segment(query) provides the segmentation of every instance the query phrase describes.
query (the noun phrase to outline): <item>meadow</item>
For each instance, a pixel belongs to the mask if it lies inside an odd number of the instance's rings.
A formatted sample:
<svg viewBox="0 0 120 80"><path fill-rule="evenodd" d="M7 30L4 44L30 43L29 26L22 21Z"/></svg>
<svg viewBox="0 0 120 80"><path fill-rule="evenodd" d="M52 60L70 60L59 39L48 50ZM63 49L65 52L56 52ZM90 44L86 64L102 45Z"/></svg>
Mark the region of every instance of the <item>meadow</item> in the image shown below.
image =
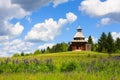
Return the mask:
<svg viewBox="0 0 120 80"><path fill-rule="evenodd" d="M78 51L74 51L76 52L68 52L56 53L44 54L25 56L18 57L4 58L0 58L0 80L120 80L120 54L113 54L110 56L106 53L101 53L84 51L80 52Z"/></svg>

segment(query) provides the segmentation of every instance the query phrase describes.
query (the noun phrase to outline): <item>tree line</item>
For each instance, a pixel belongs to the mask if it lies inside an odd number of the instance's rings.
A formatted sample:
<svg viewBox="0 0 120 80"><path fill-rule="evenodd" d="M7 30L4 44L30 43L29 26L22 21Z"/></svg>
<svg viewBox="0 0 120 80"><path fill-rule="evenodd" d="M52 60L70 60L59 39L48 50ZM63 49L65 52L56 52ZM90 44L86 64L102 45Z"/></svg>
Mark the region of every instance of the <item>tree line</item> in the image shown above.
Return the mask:
<svg viewBox="0 0 120 80"><path fill-rule="evenodd" d="M29 53L27 54L22 51L21 53L16 53L12 56L18 57L16 56L22 56L35 55L40 54L51 53L64 52L68 51L68 47L69 47L68 43L63 42L61 43L57 43L56 45L52 46L52 48L49 47L49 46L45 49L38 49L33 52L34 53Z"/></svg>
<svg viewBox="0 0 120 80"><path fill-rule="evenodd" d="M104 32L103 32L98 40L98 42L96 43L94 43L92 38L93 37L89 36L88 41L89 44L91 44L91 50L94 51L106 53L112 54L110 53L120 53L120 38L116 38L118 39L114 40L110 32L106 35Z"/></svg>
<svg viewBox="0 0 120 80"><path fill-rule="evenodd" d="M120 53L120 38L116 38L118 39L114 40L110 32L106 35L104 32L103 32L98 40L98 42L96 43L94 43L91 35L88 37L88 44L91 44L91 51L93 51L107 53L111 54L112 53ZM45 49L38 50L40 49L38 49L34 51L34 53L25 54L24 52L14 54L13 56L23 56L34 55L32 54L36 55L39 54L50 53L63 52L70 51L69 47L70 49L70 43L61 42L63 43L58 43L52 47L53 48L48 47Z"/></svg>

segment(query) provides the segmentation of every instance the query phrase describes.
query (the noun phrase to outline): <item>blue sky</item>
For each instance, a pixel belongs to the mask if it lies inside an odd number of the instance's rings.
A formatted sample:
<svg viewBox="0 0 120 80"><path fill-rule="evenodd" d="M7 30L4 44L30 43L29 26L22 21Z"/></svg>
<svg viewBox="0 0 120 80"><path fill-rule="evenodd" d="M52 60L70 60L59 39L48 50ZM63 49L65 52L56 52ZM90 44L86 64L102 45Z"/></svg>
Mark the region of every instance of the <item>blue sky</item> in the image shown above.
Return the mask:
<svg viewBox="0 0 120 80"><path fill-rule="evenodd" d="M114 39L115 39L120 36L120 7L119 9L120 0L10 0L6 1L4 0L0 0L0 28L0 57L9 56L13 55L15 53L23 51L27 53L30 52L34 52L34 50L39 49L45 48L48 46L52 46L57 43L64 42L68 42L72 40L76 32L76 28L80 25L83 30L83 33L87 40L88 36L92 35L94 42L97 42L102 32L106 33L111 32L112 35Z"/></svg>

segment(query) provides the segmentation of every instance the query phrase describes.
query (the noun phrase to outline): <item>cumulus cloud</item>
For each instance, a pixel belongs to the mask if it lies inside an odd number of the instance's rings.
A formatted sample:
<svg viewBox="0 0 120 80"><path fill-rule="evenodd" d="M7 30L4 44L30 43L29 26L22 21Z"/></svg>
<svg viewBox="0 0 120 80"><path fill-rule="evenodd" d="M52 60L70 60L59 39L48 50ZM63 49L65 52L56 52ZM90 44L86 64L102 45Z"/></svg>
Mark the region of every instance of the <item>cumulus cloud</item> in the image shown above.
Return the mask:
<svg viewBox="0 0 120 80"><path fill-rule="evenodd" d="M70 21L71 23L75 21L77 18L77 16L71 12L70 12L66 14L66 17L69 23Z"/></svg>
<svg viewBox="0 0 120 80"><path fill-rule="evenodd" d="M47 49L47 47L52 48L52 46L55 44L51 43L46 43L44 44L39 46L38 49L41 49L39 50L43 49Z"/></svg>
<svg viewBox="0 0 120 80"><path fill-rule="evenodd" d="M20 35L24 28L23 27L19 22L15 24L11 24L10 21L11 20L14 18L21 18L28 14L29 14L29 13L23 10L20 6L11 4L11 1L10 0L4 1L6 0L0 0L0 24L1 22L0 26L1 30L0 28L0 36L15 36L13 35L17 36Z"/></svg>
<svg viewBox="0 0 120 80"><path fill-rule="evenodd" d="M20 29L23 30L22 26L23 27L19 22L15 24L10 23L10 21L14 18L22 18L31 14L32 12L33 11L41 7L42 6L44 6L52 2L53 2L55 6L56 6L62 3L67 2L67 0L6 0L8 1L4 0L0 0L0 24L1 22L0 26L1 30L0 28L0 37L1 35L4 36L2 35L7 36L19 35L21 34L17 34L23 31L18 30L16 29ZM31 21L29 17L28 20L29 21ZM13 33L13 32L17 32L17 33Z"/></svg>
<svg viewBox="0 0 120 80"><path fill-rule="evenodd" d="M62 28L65 24L74 22L77 18L77 16L71 12L70 12L66 14L66 19L61 18L57 21L54 21L53 18L51 18L44 21L46 22L35 24L34 27L30 30L32 31L28 32L26 36L25 35L25 40L32 42L35 42L48 41L54 40L55 37L60 34Z"/></svg>
<svg viewBox="0 0 120 80"><path fill-rule="evenodd" d="M12 41L10 42L11 41L6 41L3 45L2 43L2 48L0 48L0 57L5 56L12 56L13 54L18 52L19 53L23 51L26 52L32 51L32 49L31 49L34 44L29 42L25 42L25 41L18 39L16 39Z"/></svg>
<svg viewBox="0 0 120 80"><path fill-rule="evenodd" d="M117 40L115 39L120 38L120 32L116 33L118 32L112 32L111 34L114 40Z"/></svg>
<svg viewBox="0 0 120 80"><path fill-rule="evenodd" d="M12 36L19 36L22 32L24 29L24 28L19 22L15 24L14 27L12 27L9 29Z"/></svg>
<svg viewBox="0 0 120 80"><path fill-rule="evenodd" d="M58 5L69 1L67 0L6 0L8 1L4 0L0 0L0 56L9 56L12 54L10 53L18 52L24 49L25 50L27 50L31 44L29 43L31 42L26 42L22 40L18 40L13 40L13 37L19 36L23 31L24 30L24 26L19 22L13 23L15 24L11 23L12 18L13 19L21 19L25 17L26 16L30 16L30 15L33 11L38 9L43 6L45 6L51 3L53 3L53 7L59 6ZM62 19L59 22L59 24L64 25L65 22L66 24L66 20ZM27 17L28 22L31 22L31 18L29 17ZM51 38L49 39L53 39L52 35ZM52 32L50 33L52 34ZM11 36L12 38L12 39L11 39Z"/></svg>
<svg viewBox="0 0 120 80"><path fill-rule="evenodd" d="M110 18L103 18L102 20L101 18L101 23L102 25L106 25L110 24Z"/></svg>
<svg viewBox="0 0 120 80"><path fill-rule="evenodd" d="M120 17L119 19L120 15L120 7L119 9L120 0L107 0L103 1L99 0L84 0L83 2L82 0L80 7L79 5L79 10L80 10L86 13L91 16L96 17L106 17L106 16L116 22L119 22L120 24Z"/></svg>

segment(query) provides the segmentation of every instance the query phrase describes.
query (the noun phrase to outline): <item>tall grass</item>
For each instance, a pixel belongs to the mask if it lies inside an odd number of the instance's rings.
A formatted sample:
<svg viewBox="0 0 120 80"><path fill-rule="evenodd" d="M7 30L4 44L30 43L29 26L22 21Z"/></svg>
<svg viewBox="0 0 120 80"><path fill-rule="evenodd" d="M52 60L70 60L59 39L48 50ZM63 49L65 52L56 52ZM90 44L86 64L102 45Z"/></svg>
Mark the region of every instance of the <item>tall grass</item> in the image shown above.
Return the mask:
<svg viewBox="0 0 120 80"><path fill-rule="evenodd" d="M43 54L35 56L16 57L6 58L1 58L0 61L0 80L5 80L5 77L7 77L7 80L19 80L19 76L21 80L119 80L120 78L119 73L120 75L120 55L118 54L113 55L110 57L106 54L102 53L88 52L68 52L66 53L61 53L47 54Z"/></svg>

